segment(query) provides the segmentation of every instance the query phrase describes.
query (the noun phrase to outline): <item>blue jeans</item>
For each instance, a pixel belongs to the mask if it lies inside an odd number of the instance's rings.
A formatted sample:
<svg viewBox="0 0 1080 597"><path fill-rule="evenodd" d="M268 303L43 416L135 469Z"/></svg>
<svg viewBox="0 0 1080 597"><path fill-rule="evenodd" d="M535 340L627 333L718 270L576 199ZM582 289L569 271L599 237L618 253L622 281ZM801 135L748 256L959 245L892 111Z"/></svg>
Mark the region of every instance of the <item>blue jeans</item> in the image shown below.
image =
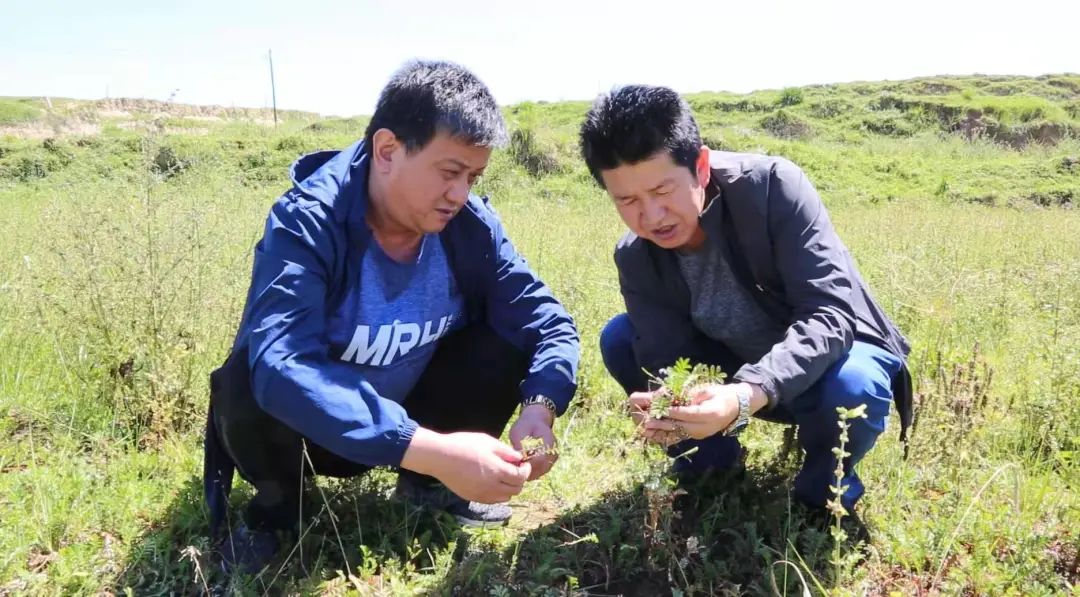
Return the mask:
<svg viewBox="0 0 1080 597"><path fill-rule="evenodd" d="M837 406L852 408L865 403L867 418L851 420L846 451L852 455L845 459L843 485L849 486L842 497L843 504L850 512L865 490L856 472L857 463L866 455L885 428L892 400L892 379L902 369L901 359L882 348L856 341L848 353L839 359L803 394L758 415L764 420L798 425L798 441L805 453L804 463L794 482L794 496L811 507L822 507L831 496L830 486L835 482L836 457L831 450L838 445ZM635 331L628 315L622 314L610 320L601 333L600 348L606 368L627 393L647 390L648 379L637 361L632 345ZM696 446L697 450L683 466L694 471L730 468L738 462L742 450L737 438L717 434L701 440L686 440L668 451L674 457ZM721 354L727 354L717 342L717 362L708 363L731 366ZM735 370L726 371L730 376Z"/></svg>

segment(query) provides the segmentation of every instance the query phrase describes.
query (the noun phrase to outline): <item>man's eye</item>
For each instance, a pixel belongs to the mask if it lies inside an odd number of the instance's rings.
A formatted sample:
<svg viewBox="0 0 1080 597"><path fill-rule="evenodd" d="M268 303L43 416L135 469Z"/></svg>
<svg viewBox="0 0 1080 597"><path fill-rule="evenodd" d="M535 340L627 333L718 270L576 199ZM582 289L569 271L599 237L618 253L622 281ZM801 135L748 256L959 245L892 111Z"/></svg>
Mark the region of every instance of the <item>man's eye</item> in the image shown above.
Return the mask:
<svg viewBox="0 0 1080 597"><path fill-rule="evenodd" d="M458 176L459 172L456 171L443 169L442 173L445 180L452 180Z"/></svg>
<svg viewBox="0 0 1080 597"><path fill-rule="evenodd" d="M471 186L475 184L476 182L480 177L480 175L474 174L473 174L468 177L468 184Z"/></svg>

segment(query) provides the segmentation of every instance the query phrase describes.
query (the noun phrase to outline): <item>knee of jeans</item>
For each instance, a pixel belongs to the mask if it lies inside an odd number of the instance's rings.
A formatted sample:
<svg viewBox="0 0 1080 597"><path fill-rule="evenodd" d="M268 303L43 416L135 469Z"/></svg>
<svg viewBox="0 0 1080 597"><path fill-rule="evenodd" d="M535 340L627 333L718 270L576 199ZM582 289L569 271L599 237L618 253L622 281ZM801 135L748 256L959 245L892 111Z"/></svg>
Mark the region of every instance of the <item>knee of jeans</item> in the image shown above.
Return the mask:
<svg viewBox="0 0 1080 597"><path fill-rule="evenodd" d="M883 427L885 418L889 413L889 405L891 401L891 391L886 374L878 368L849 360L834 373L828 374L822 379L822 405L830 412L834 412L836 407L851 409L865 404L869 423L875 427Z"/></svg>
<svg viewBox="0 0 1080 597"><path fill-rule="evenodd" d="M600 349L602 358L605 364L609 365L632 353L632 344L634 331L628 315L624 313L615 316L604 327L600 335Z"/></svg>

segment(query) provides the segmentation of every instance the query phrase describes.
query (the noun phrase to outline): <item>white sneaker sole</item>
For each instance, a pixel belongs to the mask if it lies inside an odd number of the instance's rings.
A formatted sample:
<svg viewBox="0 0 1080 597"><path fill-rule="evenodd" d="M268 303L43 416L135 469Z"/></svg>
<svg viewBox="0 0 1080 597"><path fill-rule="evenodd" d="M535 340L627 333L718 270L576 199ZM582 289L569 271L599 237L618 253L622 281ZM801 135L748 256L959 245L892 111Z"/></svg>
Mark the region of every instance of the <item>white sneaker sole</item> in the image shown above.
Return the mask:
<svg viewBox="0 0 1080 597"><path fill-rule="evenodd" d="M453 515L454 517L461 525L473 528L492 529L507 526L509 522L509 519L500 521L483 521L472 519L459 515Z"/></svg>

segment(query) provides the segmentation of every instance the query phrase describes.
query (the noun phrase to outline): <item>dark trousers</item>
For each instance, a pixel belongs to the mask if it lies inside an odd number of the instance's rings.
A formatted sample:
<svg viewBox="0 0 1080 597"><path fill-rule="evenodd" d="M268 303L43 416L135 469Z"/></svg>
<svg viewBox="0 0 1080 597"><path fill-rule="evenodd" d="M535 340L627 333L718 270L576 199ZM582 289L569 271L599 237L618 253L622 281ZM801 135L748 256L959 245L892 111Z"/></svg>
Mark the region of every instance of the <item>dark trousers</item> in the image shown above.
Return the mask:
<svg viewBox="0 0 1080 597"><path fill-rule="evenodd" d="M836 407L852 408L865 403L867 418L850 420L849 440L844 450L850 454L845 460L844 475L841 485L847 488L840 500L850 512L864 492L864 486L855 470L858 463L872 447L885 428L893 398L892 387L893 378L900 373L903 362L886 350L857 340L848 353L826 370L822 377L801 395L758 415L764 420L798 425L798 440L805 453L804 463L794 482L794 496L808 505L821 507L833 496L829 487L835 483L836 456L831 451L838 446L839 431ZM638 363L632 346L635 330L628 316L622 313L609 321L601 335L600 344L602 357L608 371L628 393L647 390L648 380ZM680 459L676 465L688 470L723 469L733 466L742 454L738 438L716 435L700 440L687 440L669 448L669 454L676 456L696 447L697 451L687 459ZM732 362L730 354L717 342L715 359L705 359L708 364L720 365L729 376L742 365Z"/></svg>
<svg viewBox="0 0 1080 597"><path fill-rule="evenodd" d="M291 530L299 523L305 488L313 474L343 478L363 474L371 467L347 460L316 444L262 410L249 393L224 393L212 396L212 413L220 441L235 463L241 476L255 487L256 492L245 512L245 522L252 528ZM475 431L499 437L520 401L518 386L527 374L529 361L526 355L500 337L486 325L475 325L441 339L430 363L403 404L406 411L420 426L439 432ZM304 517L311 515L310 509L304 504Z"/></svg>

